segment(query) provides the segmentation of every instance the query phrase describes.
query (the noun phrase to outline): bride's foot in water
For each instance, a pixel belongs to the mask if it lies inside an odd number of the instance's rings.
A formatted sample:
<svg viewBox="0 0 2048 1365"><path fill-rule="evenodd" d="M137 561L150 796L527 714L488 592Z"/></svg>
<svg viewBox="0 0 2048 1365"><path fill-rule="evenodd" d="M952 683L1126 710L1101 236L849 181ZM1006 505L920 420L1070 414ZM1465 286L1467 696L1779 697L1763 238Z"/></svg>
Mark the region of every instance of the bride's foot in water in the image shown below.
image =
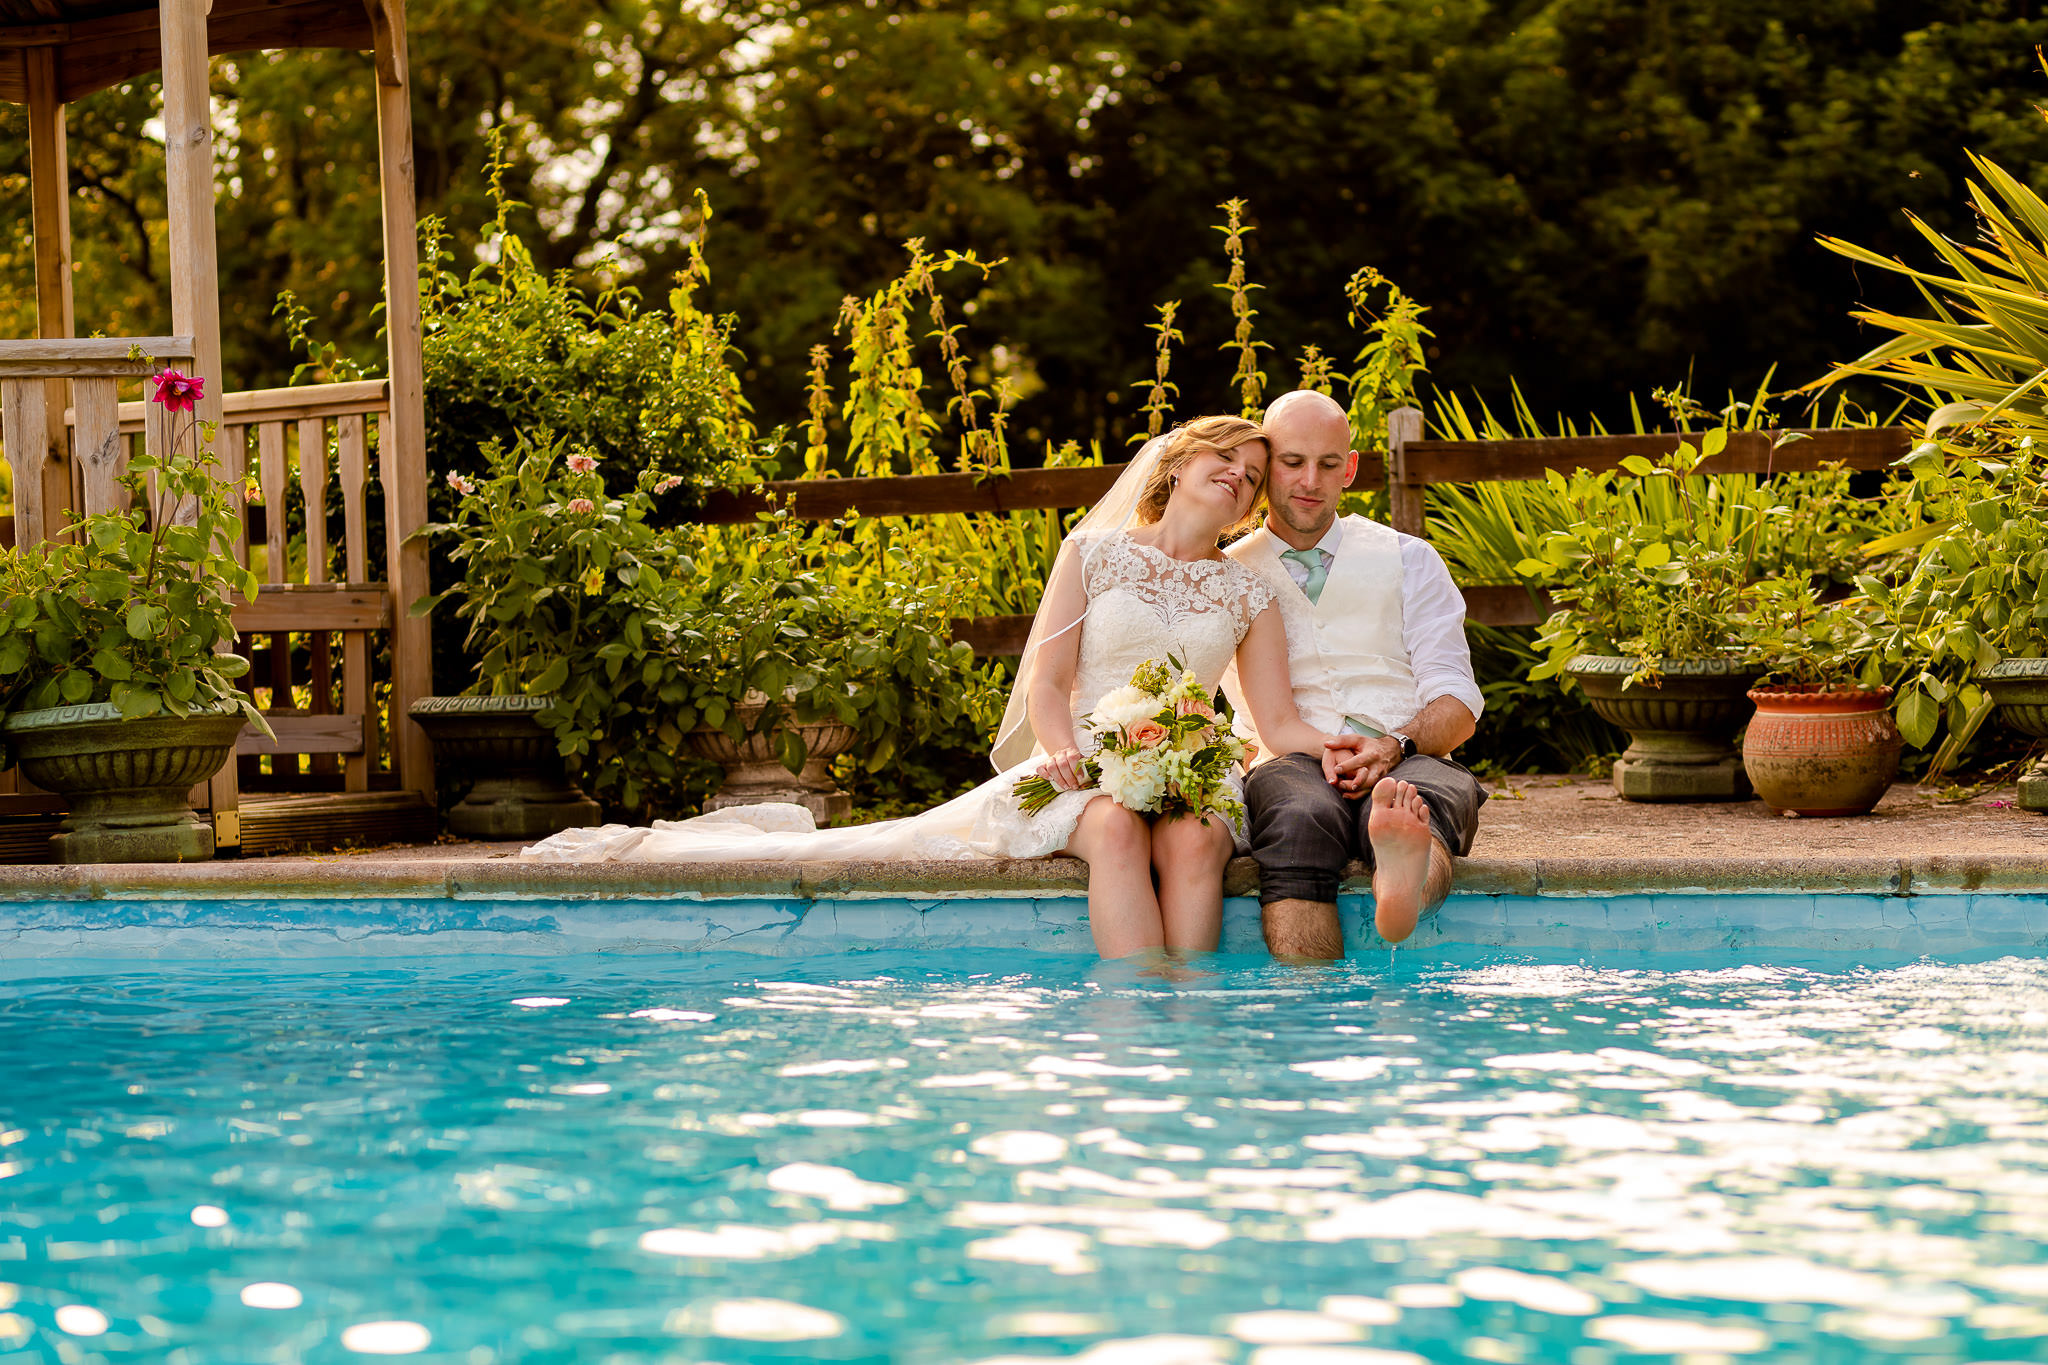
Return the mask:
<svg viewBox="0 0 2048 1365"><path fill-rule="evenodd" d="M1372 808L1368 821L1368 834L1374 857L1373 890L1377 930L1388 943L1402 942L1413 933L1421 913L1430 864L1431 828L1429 809L1414 785L1388 777L1380 779L1371 793Z"/></svg>

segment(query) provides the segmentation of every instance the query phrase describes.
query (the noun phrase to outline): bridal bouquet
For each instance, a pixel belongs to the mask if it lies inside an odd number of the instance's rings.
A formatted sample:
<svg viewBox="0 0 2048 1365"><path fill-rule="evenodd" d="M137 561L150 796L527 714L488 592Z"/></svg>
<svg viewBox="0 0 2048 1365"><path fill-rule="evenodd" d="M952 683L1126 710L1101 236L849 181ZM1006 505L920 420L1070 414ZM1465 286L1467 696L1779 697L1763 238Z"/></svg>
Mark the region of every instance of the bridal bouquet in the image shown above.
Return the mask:
<svg viewBox="0 0 2048 1365"><path fill-rule="evenodd" d="M1132 812L1171 816L1220 814L1234 820L1242 819L1242 805L1225 786L1225 776L1246 757L1247 746L1219 722L1207 690L1171 655L1165 662L1149 661L1136 669L1129 685L1105 694L1080 724L1101 739L1097 750L1077 763L1086 787L1097 787ZM1034 775L1020 780L1013 789L1023 812L1032 815L1045 808L1060 792L1046 777Z"/></svg>

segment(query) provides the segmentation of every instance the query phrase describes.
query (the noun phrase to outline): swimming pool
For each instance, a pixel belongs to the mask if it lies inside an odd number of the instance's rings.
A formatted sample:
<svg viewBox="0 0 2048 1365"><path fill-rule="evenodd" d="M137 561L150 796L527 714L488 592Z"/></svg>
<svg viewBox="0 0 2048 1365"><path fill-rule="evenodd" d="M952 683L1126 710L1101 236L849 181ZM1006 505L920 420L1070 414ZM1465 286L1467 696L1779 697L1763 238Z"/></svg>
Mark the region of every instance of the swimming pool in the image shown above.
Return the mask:
<svg viewBox="0 0 2048 1365"><path fill-rule="evenodd" d="M0 1002L0 1360L344 1361L382 1353L446 1362L983 1361L1076 1357L1093 1365L1392 1365L1418 1361L2036 1360L2048 1330L2048 963L2034 956L1854 963L1812 952L1604 955L1596 961L1458 946L1307 971L1227 956L1196 980L1164 981L1067 953L966 947L773 959L751 954L16 963Z"/></svg>

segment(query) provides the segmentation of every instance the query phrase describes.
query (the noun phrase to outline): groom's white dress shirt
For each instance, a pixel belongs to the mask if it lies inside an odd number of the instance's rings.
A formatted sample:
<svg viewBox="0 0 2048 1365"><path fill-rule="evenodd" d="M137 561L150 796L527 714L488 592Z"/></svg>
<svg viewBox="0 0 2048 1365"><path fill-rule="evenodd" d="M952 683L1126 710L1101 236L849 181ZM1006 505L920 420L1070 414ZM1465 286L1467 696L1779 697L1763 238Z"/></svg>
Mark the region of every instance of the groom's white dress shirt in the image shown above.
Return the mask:
<svg viewBox="0 0 2048 1365"><path fill-rule="evenodd" d="M1426 540L1398 532L1402 583L1402 636L1421 706L1448 695L1464 704L1476 720L1485 703L1474 677L1464 625L1465 601L1438 552ZM1344 537L1343 520L1335 520L1316 546L1327 574ZM1299 561L1282 557L1280 562L1297 588L1305 588L1310 569Z"/></svg>

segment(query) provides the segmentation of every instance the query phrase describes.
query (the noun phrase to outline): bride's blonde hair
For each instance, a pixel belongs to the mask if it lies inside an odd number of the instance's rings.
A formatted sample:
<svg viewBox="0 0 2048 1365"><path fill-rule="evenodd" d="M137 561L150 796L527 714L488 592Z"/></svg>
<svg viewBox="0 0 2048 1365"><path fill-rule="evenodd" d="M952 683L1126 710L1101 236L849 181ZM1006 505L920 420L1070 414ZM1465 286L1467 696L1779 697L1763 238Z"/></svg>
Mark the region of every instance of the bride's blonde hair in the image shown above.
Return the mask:
<svg viewBox="0 0 2048 1365"><path fill-rule="evenodd" d="M1206 452L1226 452L1255 441L1270 443L1262 427L1248 419L1226 416L1210 416L1191 420L1171 433L1138 498L1133 515L1135 525L1155 524L1162 516L1180 469L1196 456ZM1244 517L1224 530L1223 537L1230 538L1252 527L1260 517L1265 497L1266 480L1262 478Z"/></svg>

